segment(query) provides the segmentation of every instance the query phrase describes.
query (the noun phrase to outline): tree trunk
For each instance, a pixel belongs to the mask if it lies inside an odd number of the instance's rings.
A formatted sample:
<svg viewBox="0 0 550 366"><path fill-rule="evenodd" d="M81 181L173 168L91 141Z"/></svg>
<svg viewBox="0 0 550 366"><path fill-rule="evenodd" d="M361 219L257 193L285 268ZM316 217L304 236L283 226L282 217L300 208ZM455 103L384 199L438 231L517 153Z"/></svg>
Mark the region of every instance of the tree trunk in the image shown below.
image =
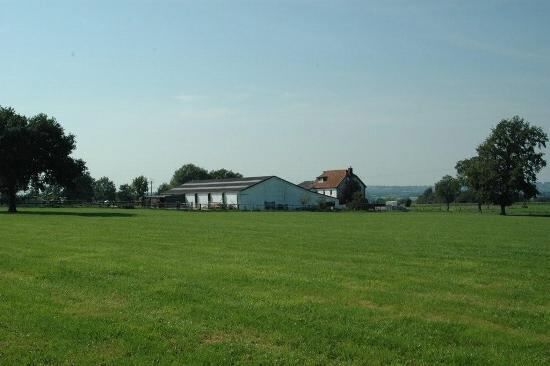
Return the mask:
<svg viewBox="0 0 550 366"><path fill-rule="evenodd" d="M447 202L447 212L449 212L450 208L450 203Z"/></svg>
<svg viewBox="0 0 550 366"><path fill-rule="evenodd" d="M8 207L8 211L9 213L13 213L17 212L16 207L16 193L15 189L9 189L8 194L8 203L9 203Z"/></svg>
<svg viewBox="0 0 550 366"><path fill-rule="evenodd" d="M500 205L501 209L500 215L506 215L506 206L502 204Z"/></svg>
<svg viewBox="0 0 550 366"><path fill-rule="evenodd" d="M479 201L478 203L478 210L481 215L482 212L482 205Z"/></svg>

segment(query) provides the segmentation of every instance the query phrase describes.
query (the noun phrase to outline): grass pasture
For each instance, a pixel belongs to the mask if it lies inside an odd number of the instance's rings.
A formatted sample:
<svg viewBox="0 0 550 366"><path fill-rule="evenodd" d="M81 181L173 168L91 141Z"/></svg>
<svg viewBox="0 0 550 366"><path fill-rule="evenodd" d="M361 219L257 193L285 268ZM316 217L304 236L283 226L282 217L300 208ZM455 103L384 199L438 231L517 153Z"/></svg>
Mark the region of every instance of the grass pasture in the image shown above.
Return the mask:
<svg viewBox="0 0 550 366"><path fill-rule="evenodd" d="M409 212L405 213L176 212L172 211L88 209L24 209L17 215L0 214L0 364L415 364L549 364L550 358L550 217L480 215L472 213Z"/></svg>

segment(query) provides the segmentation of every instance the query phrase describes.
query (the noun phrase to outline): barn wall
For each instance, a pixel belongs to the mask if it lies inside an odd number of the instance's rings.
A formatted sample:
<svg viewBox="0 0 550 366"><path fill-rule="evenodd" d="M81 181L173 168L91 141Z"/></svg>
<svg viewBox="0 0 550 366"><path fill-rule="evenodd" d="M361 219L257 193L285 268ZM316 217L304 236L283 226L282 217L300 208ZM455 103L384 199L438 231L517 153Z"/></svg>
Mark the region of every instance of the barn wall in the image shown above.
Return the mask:
<svg viewBox="0 0 550 366"><path fill-rule="evenodd" d="M196 203L203 205L207 205L208 203L208 193L199 193L198 196L198 202Z"/></svg>
<svg viewBox="0 0 550 366"><path fill-rule="evenodd" d="M317 205L321 199L327 202L333 201L337 204L337 200L329 197L324 197L314 192L309 191L276 177L273 177L269 179L240 192L239 199L239 207L243 209L265 209L265 202L275 202L276 205L288 205L288 209L295 209L303 206L302 200L305 198L308 202L307 205Z"/></svg>
<svg viewBox="0 0 550 366"><path fill-rule="evenodd" d="M221 204L223 202L222 197L222 193L220 192L216 192L218 193L211 193L211 197L212 203Z"/></svg>
<svg viewBox="0 0 550 366"><path fill-rule="evenodd" d="M238 193L236 192L229 192L231 193L226 193L226 203L229 205L236 205L238 202Z"/></svg>

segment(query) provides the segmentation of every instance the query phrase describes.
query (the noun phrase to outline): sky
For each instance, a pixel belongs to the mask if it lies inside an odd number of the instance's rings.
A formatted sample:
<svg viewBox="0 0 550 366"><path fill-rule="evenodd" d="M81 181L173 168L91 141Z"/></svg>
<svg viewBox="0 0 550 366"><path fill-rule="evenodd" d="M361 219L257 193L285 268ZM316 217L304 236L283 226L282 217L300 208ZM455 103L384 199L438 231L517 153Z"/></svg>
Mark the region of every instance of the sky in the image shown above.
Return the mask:
<svg viewBox="0 0 550 366"><path fill-rule="evenodd" d="M446 174L453 174L456 161L475 155L475 149L501 119L519 115L550 133L550 2L545 0L427 1L266 1L74 1L0 1L0 103L28 116L44 113L54 117L78 140L74 156L85 160L93 177L109 176L119 186L142 174L152 179L154 186L170 180L175 169L188 162L210 169L228 168L248 176L275 175L297 183L315 178L324 170L352 167L367 185L414 185L431 184ZM539 174L540 181L550 181L550 166Z"/></svg>

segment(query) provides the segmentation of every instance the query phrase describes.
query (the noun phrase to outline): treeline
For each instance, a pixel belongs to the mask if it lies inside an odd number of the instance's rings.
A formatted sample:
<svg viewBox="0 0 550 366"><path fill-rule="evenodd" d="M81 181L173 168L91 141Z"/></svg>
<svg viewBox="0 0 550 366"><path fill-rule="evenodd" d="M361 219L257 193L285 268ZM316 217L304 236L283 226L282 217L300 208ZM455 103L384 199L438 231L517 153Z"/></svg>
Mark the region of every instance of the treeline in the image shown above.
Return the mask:
<svg viewBox="0 0 550 366"><path fill-rule="evenodd" d="M124 202L139 201L143 201L149 190L149 181L146 177L142 175L135 178L128 184L122 184L117 188L114 182L107 177L102 177L96 180L90 174L87 169L83 174L77 177L69 184L65 185L55 184L45 185L41 187L32 187L21 196L21 200L28 201L36 200L55 201L66 200L71 201L94 202L107 202L120 201Z"/></svg>
<svg viewBox="0 0 550 366"><path fill-rule="evenodd" d="M539 194L536 181L537 175L546 165L542 150L548 141L548 136L541 127L533 126L522 118L515 116L513 118L501 120L491 132L490 136L477 147L475 156L460 161L454 166L457 172L456 177L446 175L431 188L426 189L422 195L418 197L416 203L430 203L441 202L447 204L447 211L453 202L476 202L481 213L483 204L495 204L500 206L502 215L506 215L506 208L516 202L526 201L536 199Z"/></svg>
<svg viewBox="0 0 550 366"><path fill-rule="evenodd" d="M150 187L151 181L143 175L134 178L130 183L121 185L117 188L114 182L107 177L102 177L96 180L90 174L86 168L83 173L72 180L70 184L63 185L57 184L44 185L40 187L31 187L26 193L19 197L25 201L36 200L57 201L61 200L91 202L112 202L116 201L125 202L143 201L150 191ZM242 174L225 169L213 170L209 171L193 164L186 164L175 171L169 183L162 183L154 193L160 194L172 188L193 180L214 179L241 178Z"/></svg>
<svg viewBox="0 0 550 366"><path fill-rule="evenodd" d="M195 180L220 179L237 178L241 178L244 176L238 172L234 172L231 170L223 169L213 170L209 171L193 164L186 164L175 171L169 183L163 183L159 185L157 193L161 193L190 181Z"/></svg>

